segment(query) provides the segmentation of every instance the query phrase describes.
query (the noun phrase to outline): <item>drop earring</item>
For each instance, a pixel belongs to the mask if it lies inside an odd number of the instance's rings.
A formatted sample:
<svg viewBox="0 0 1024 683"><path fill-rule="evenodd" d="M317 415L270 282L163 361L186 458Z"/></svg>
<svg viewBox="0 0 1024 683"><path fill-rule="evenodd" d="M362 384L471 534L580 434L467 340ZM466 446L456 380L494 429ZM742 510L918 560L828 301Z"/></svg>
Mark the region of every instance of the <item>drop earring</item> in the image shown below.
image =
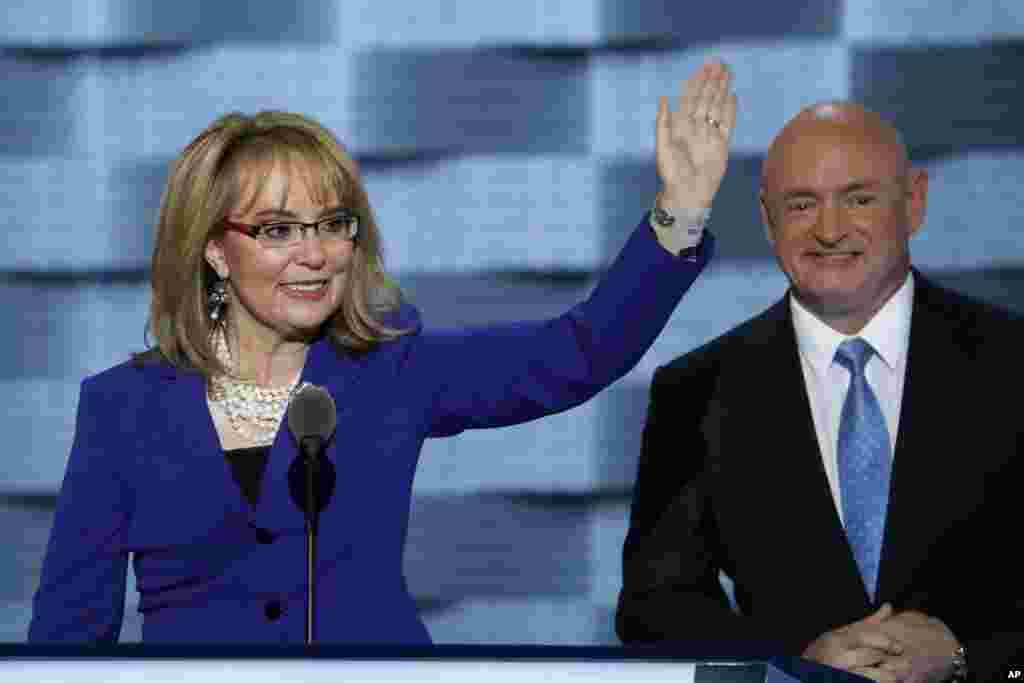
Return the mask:
<svg viewBox="0 0 1024 683"><path fill-rule="evenodd" d="M228 301L227 283L226 279L219 279L211 285L207 302L208 314L211 321L214 325L220 324Z"/></svg>

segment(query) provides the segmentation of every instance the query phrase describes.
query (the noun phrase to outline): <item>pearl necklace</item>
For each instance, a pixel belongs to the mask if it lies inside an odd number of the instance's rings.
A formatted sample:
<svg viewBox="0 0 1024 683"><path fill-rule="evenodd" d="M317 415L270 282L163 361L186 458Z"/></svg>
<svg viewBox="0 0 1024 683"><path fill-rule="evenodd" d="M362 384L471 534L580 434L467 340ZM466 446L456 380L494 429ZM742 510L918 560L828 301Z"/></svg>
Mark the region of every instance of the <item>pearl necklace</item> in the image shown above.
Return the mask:
<svg viewBox="0 0 1024 683"><path fill-rule="evenodd" d="M229 425L236 433L257 446L266 446L272 444L292 396L300 389L298 374L287 386L269 387L235 378L228 373L211 377L208 386L208 399L227 416ZM234 368L225 336L222 331L217 333L214 342L216 357L225 368Z"/></svg>

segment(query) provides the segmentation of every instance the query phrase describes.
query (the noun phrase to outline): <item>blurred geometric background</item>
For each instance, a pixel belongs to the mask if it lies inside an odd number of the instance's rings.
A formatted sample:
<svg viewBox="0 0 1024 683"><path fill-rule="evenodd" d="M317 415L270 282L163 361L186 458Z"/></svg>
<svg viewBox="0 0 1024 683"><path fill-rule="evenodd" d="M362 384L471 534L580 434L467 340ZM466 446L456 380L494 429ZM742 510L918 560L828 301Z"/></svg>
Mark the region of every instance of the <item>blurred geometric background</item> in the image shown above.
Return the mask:
<svg viewBox="0 0 1024 683"><path fill-rule="evenodd" d="M931 198L925 228L911 245L916 263L940 282L1020 310L1024 302L1024 4L1016 0L714 0L522 0L513 3L470 0L308 0L299 3L181 0L8 0L0 20L0 67L6 104L0 114L0 302L8 320L0 346L0 431L6 444L0 467L0 590L0 640L22 640L70 442L80 380L143 349L154 219L168 163L209 121L231 110L289 109L310 114L331 127L358 158L385 237L388 264L431 328L557 315L583 296L654 198L653 121L658 95L669 95L708 56L719 56L733 67L740 106L732 161L710 225L719 239L718 258L683 301L665 333L633 372L584 407L527 425L427 442L417 475L406 561L407 579L436 642L613 644L612 616L620 579L619 560L651 374L655 368L768 306L786 290L759 225L755 195L762 157L773 134L803 106L822 99L853 98L881 111L902 129L914 160L932 173ZM122 640L140 637L133 586Z"/></svg>

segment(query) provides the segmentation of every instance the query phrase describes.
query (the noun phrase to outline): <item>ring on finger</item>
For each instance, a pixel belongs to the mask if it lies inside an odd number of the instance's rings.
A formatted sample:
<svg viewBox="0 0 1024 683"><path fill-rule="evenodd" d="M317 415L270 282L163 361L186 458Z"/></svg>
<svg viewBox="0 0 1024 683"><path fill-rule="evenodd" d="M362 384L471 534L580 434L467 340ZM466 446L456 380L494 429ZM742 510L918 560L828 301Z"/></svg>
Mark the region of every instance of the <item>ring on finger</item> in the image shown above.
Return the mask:
<svg viewBox="0 0 1024 683"><path fill-rule="evenodd" d="M704 119L708 124L714 127L718 128L722 125L720 121L710 116L705 116Z"/></svg>

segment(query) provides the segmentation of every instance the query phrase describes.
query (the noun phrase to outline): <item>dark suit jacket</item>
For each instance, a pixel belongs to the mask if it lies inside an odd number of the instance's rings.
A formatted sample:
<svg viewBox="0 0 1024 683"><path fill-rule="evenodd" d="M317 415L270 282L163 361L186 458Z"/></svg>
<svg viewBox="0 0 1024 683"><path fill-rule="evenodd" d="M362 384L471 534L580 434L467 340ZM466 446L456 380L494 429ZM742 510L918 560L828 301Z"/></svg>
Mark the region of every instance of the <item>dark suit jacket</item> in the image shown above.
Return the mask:
<svg viewBox="0 0 1024 683"><path fill-rule="evenodd" d="M1019 547L1022 430L1019 404L1024 324L1012 315L939 288L916 273L907 369L875 604L869 601L834 505L818 447L787 298L728 333L655 372L624 558L624 583L617 614L617 631L624 642L692 639L769 642L794 655L823 632L862 618L887 600L898 609L916 609L941 619L967 647L973 669L993 672L1021 641L1024 628L1024 590L1016 563L1008 559ZM734 579L736 603L743 616L732 611L719 581L720 570Z"/></svg>

